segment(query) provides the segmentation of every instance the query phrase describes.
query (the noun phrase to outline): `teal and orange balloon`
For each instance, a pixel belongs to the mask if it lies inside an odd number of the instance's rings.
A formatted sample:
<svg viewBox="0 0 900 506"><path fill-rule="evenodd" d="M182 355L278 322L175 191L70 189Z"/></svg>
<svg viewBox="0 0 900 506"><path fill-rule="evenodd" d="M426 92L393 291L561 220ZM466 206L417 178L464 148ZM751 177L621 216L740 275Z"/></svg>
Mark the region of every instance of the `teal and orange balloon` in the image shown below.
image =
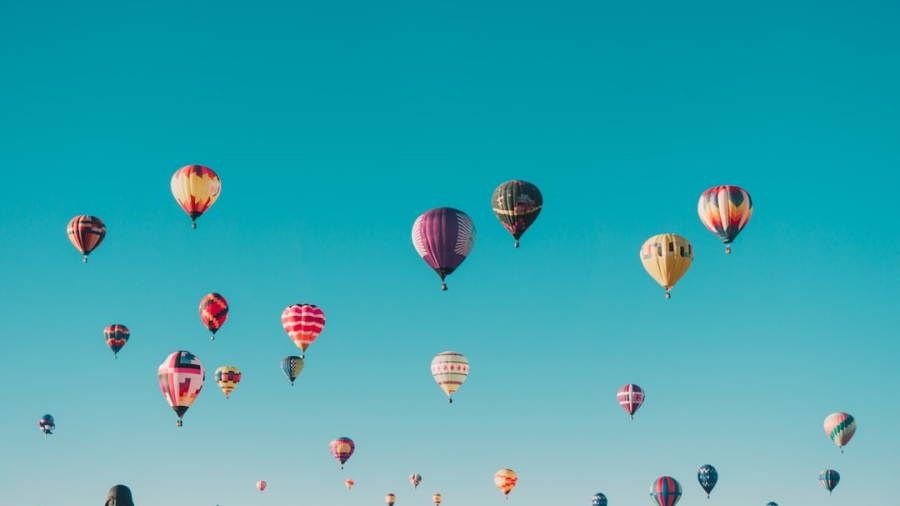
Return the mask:
<svg viewBox="0 0 900 506"><path fill-rule="evenodd" d="M114 358L117 358L117 354L124 346L130 338L130 331L125 325L117 324L106 326L103 333L107 344L114 354Z"/></svg>
<svg viewBox="0 0 900 506"><path fill-rule="evenodd" d="M702 222L708 230L717 236L726 245L725 254L732 252L730 245L749 221L753 212L753 206L751 198L747 191L737 186L729 185L723 185L710 188L703 192L698 203L698 214Z"/></svg>
<svg viewBox="0 0 900 506"><path fill-rule="evenodd" d="M332 455L340 464L342 470L344 464L352 455L355 450L355 443L349 438L345 437L341 437L334 440L330 443L330 450Z"/></svg>
<svg viewBox="0 0 900 506"><path fill-rule="evenodd" d="M501 184L494 191L492 198L492 208L495 215L504 227L513 237L515 241L515 247L519 247L519 240L524 233L536 220L542 209L543 203L542 194L534 184L519 180L512 180Z"/></svg>
<svg viewBox="0 0 900 506"><path fill-rule="evenodd" d="M71 219L67 226L67 234L70 241L83 255L83 262L87 262L89 254L93 251L101 244L105 237L106 233L106 226L100 218L88 215L80 215Z"/></svg>

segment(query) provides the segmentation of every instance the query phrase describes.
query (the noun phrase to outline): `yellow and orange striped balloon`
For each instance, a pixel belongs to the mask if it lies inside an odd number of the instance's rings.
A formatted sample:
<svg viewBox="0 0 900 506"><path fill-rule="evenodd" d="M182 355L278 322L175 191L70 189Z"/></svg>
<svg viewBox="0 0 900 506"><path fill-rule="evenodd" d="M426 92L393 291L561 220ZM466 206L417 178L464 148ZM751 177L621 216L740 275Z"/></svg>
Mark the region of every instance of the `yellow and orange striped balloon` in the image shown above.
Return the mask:
<svg viewBox="0 0 900 506"><path fill-rule="evenodd" d="M517 485L517 475L512 469L502 469L495 474L494 479L495 484L500 491L504 493L505 496L508 500L508 495L512 489Z"/></svg>
<svg viewBox="0 0 900 506"><path fill-rule="evenodd" d="M195 220L213 205L219 196L221 189L221 183L217 174L210 168L199 165L188 165L176 171L171 180L171 190L176 200L192 220L192 228L196 228Z"/></svg>

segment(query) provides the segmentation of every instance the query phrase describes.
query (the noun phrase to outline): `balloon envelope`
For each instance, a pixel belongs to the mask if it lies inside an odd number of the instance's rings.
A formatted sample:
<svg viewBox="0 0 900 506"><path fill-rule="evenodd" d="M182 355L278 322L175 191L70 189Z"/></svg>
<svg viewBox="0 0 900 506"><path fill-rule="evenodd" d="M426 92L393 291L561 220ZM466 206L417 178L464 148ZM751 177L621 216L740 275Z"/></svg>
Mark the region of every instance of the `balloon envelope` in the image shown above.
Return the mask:
<svg viewBox="0 0 900 506"><path fill-rule="evenodd" d="M493 211L498 219L507 231L511 233L515 240L515 247L519 246L519 240L524 233L536 220L542 209L543 202L541 193L535 185L525 181L512 180L501 184L495 190L492 197L492 205Z"/></svg>
<svg viewBox="0 0 900 506"><path fill-rule="evenodd" d="M467 377L469 370L469 364L467 359L462 354L451 351L444 351L433 358L431 365L431 370L433 377L439 386L448 395L448 402L452 402L451 394L457 391Z"/></svg>
<svg viewBox="0 0 900 506"><path fill-rule="evenodd" d="M633 418L634 413L638 410L644 401L645 397L645 392L638 385L632 384L626 384L619 389L617 393L617 399L623 409Z"/></svg>
<svg viewBox="0 0 900 506"><path fill-rule="evenodd" d="M169 355L158 368L158 379L161 390L166 400L178 416L176 426L182 426L182 418L201 390L205 379L205 370L199 358L187 351L180 350Z"/></svg>
<svg viewBox="0 0 900 506"><path fill-rule="evenodd" d="M753 211L752 201L748 192L740 187L730 185L714 186L703 192L698 203L698 214L704 226L719 238L724 244L729 245L737 236L749 221ZM730 253L730 247L726 246L726 253Z"/></svg>
<svg viewBox="0 0 900 506"><path fill-rule="evenodd" d="M432 498L433 502L435 505L439 505L441 503L442 499L442 498L441 494L437 493L435 493Z"/></svg>
<svg viewBox="0 0 900 506"><path fill-rule="evenodd" d="M52 435L53 431L55 428L55 421L53 417L49 414L45 414L39 421L39 427L42 432L46 435Z"/></svg>
<svg viewBox="0 0 900 506"><path fill-rule="evenodd" d="M324 328L325 322L325 313L318 307L312 304L300 303L291 305L284 310L282 314L282 323L285 331L294 343L301 351L301 358L305 358L303 354L313 341L317 338Z"/></svg>
<svg viewBox="0 0 900 506"><path fill-rule="evenodd" d="M261 493L265 488L266 488L267 484L265 481L261 480L256 483L256 486Z"/></svg>
<svg viewBox="0 0 900 506"><path fill-rule="evenodd" d="M227 398L241 380L241 372L237 367L231 366L220 366L214 373L214 377L217 384L221 389Z"/></svg>
<svg viewBox="0 0 900 506"><path fill-rule="evenodd" d="M827 416L824 422L824 428L825 432L834 443L841 448L841 452L843 452L843 447L848 443L855 433L856 429L856 421L850 414L842 412L836 412Z"/></svg>
<svg viewBox="0 0 900 506"><path fill-rule="evenodd" d="M711 465L708 464L701 467L698 472L698 480L701 486L708 496L716 485L718 476L715 468Z"/></svg>
<svg viewBox="0 0 900 506"><path fill-rule="evenodd" d="M840 476L838 472L831 469L820 471L819 480L823 487L831 493L838 484L840 480Z"/></svg>
<svg viewBox="0 0 900 506"><path fill-rule="evenodd" d="M82 253L84 262L86 262L89 254L101 244L105 237L106 231L106 226L100 218L88 215L80 215L71 219L67 226L67 234L71 243Z"/></svg>
<svg viewBox="0 0 900 506"><path fill-rule="evenodd" d="M302 358L297 356L287 356L281 360L281 366L283 373L287 376L293 386L294 381L300 373L304 366L304 362Z"/></svg>
<svg viewBox="0 0 900 506"><path fill-rule="evenodd" d="M414 485L414 488L417 488L418 484L420 484L422 480L422 479L421 475L417 474L414 474L410 475L409 479L410 483Z"/></svg>
<svg viewBox="0 0 900 506"><path fill-rule="evenodd" d="M217 174L210 168L200 165L187 165L176 171L171 178L170 184L172 193L177 202L190 217L192 221L192 228L196 228L195 220L213 205L219 196L221 189L221 183Z"/></svg>
<svg viewBox="0 0 900 506"><path fill-rule="evenodd" d="M394 505L396 500L396 496L394 494L390 493L386 495L385 501L388 506L392 506Z"/></svg>
<svg viewBox="0 0 900 506"><path fill-rule="evenodd" d="M130 336L130 331L126 326L118 324L106 326L104 330L104 335L107 345L113 352L115 357L127 342Z"/></svg>
<svg viewBox="0 0 900 506"><path fill-rule="evenodd" d="M650 493L652 500L659 506L675 506L680 499L682 494L682 489L680 483L672 477L666 476L662 476L656 480L651 484Z"/></svg>
<svg viewBox="0 0 900 506"><path fill-rule="evenodd" d="M671 289L687 271L691 265L693 257L692 245L683 237L673 234L659 234L648 239L642 246L640 252L641 261L645 269L666 291L666 298L669 298Z"/></svg>
<svg viewBox="0 0 900 506"><path fill-rule="evenodd" d="M349 438L345 437L341 437L330 442L330 450L332 455L341 465L341 469L343 468L343 464L348 460L355 450L355 443Z"/></svg>
<svg viewBox="0 0 900 506"><path fill-rule="evenodd" d="M348 490L353 488L354 482L352 479L349 479L345 480L345 485L348 489Z"/></svg>
<svg viewBox="0 0 900 506"><path fill-rule="evenodd" d="M495 472L494 481L496 486L506 497L517 484L517 475L512 469L502 469L496 473Z"/></svg>
<svg viewBox="0 0 900 506"><path fill-rule="evenodd" d="M412 235L412 240L416 250L427 264L437 273L443 282L446 276L455 271L467 257L474 246L476 235L474 224L469 216L461 211L447 207L443 207L430 210L418 217L413 224ZM442 283L442 289L446 290L446 283Z"/></svg>
<svg viewBox="0 0 900 506"><path fill-rule="evenodd" d="M201 300L199 308L200 318L204 325L212 334L211 340L214 338L215 334L227 319L229 311L229 307L225 298L219 294L214 292L207 295Z"/></svg>
<svg viewBox="0 0 900 506"><path fill-rule="evenodd" d="M608 501L606 496L602 493L597 492L592 498L592 506L608 506Z"/></svg>

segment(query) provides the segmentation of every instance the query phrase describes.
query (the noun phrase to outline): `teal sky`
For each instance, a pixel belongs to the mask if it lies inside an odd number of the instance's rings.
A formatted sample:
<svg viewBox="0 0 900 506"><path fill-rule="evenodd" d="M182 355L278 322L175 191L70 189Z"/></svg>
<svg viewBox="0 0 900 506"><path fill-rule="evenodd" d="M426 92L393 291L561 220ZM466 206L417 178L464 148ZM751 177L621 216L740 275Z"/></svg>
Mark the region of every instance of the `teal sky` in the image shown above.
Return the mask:
<svg viewBox="0 0 900 506"><path fill-rule="evenodd" d="M508 506L588 505L595 491L608 495L610 506L648 506L651 481L670 474L685 488L680 506L886 505L900 467L896 403L900 277L895 192L900 154L900 35L896 2L757 2L743 6L713 2L362 2L7 2L0 7L0 233L6 240L0 251L0 342L5 353L0 375L0 505L99 506L113 484L129 485L139 506L375 505L394 492L398 506L427 506L438 491L447 506L506 504L491 479L507 466L520 474ZM479 234L473 251L441 292L439 279L417 255L410 238L412 223L423 211L452 206L471 215ZM753 195L755 214L728 254L695 214L700 192L719 183L740 185ZM206 385L179 428L158 387L155 370L167 355L182 348L199 356L207 370ZM637 250L648 237L665 231L686 236L695 248L695 261L670 298L642 269ZM491 192L509 179L525 179L541 188L546 207L518 248L490 211ZM322 307L328 319L293 389L278 367L281 359L298 351L281 328L281 311L297 301ZM194 229L169 192L169 179L180 166L197 163L212 167L222 179L222 195ZM429 373L431 357L449 349L468 356L472 372L450 406ZM100 216L109 230L86 265L65 236L66 222L78 213ZM196 306L212 290L227 297L232 312L213 342L199 320ZM821 429L825 416L837 410L855 415L859 430L842 455ZM628 382L644 387L648 399L632 421L616 402L616 390ZM240 367L244 379L227 401L211 377L220 364ZM115 361L101 332L112 323L126 324L133 336ZM342 472L327 448L339 435L354 438L358 448ZM702 464L715 465L720 480L709 501L696 481ZM830 498L816 478L826 467L840 471L841 481ZM56 417L57 432L45 440L36 425L45 412ZM415 471L425 478L417 491L406 480Z"/></svg>

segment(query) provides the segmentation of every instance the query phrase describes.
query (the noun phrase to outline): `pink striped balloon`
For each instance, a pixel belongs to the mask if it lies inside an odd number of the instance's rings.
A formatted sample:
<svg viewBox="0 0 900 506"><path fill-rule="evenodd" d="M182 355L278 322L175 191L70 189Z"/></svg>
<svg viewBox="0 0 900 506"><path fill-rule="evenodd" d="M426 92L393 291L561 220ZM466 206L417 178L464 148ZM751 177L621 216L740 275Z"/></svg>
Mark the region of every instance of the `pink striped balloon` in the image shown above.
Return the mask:
<svg viewBox="0 0 900 506"><path fill-rule="evenodd" d="M321 309L311 304L301 303L292 305L285 309L282 314L282 323L286 332L294 343L301 351L301 358L305 358L304 353L311 343L316 339L323 329L325 325L325 314Z"/></svg>
<svg viewBox="0 0 900 506"><path fill-rule="evenodd" d="M265 481L261 480L257 482L256 485L259 491L261 492L266 488L267 484Z"/></svg>

